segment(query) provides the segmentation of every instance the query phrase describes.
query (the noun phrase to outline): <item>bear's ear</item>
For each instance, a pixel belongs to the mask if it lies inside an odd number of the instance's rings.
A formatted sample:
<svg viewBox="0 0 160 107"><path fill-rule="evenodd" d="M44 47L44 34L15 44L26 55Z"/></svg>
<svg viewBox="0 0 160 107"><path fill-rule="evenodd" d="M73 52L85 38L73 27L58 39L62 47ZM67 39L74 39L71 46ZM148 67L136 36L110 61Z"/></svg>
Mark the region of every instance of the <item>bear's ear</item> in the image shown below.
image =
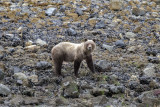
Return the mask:
<svg viewBox="0 0 160 107"><path fill-rule="evenodd" d="M93 39L94 43L96 40L97 39Z"/></svg>
<svg viewBox="0 0 160 107"><path fill-rule="evenodd" d="M85 42L89 39L87 39L85 37L84 42Z"/></svg>

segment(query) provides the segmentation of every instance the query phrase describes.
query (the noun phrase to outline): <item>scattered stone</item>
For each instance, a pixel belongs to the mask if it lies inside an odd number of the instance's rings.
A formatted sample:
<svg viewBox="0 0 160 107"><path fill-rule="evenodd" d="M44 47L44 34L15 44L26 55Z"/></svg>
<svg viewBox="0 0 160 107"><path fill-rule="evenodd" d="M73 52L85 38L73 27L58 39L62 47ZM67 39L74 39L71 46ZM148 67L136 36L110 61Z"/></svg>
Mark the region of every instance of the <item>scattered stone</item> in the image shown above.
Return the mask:
<svg viewBox="0 0 160 107"><path fill-rule="evenodd" d="M65 98L61 96L62 97L56 98L55 103L56 101L56 106L62 106L69 105L70 104L68 100Z"/></svg>
<svg viewBox="0 0 160 107"><path fill-rule="evenodd" d="M48 44L44 41L40 39L38 39L37 38L36 43L42 46L43 46Z"/></svg>
<svg viewBox="0 0 160 107"><path fill-rule="evenodd" d="M73 28L69 28L67 31L68 36L76 36L77 34L77 33Z"/></svg>
<svg viewBox="0 0 160 107"><path fill-rule="evenodd" d="M124 49L126 46L126 44L121 40L117 40L115 43L115 45L119 48L120 48Z"/></svg>
<svg viewBox="0 0 160 107"><path fill-rule="evenodd" d="M0 80L3 80L4 76L4 71L3 73L2 69L0 69Z"/></svg>
<svg viewBox="0 0 160 107"><path fill-rule="evenodd" d="M152 64L150 62L146 68L144 68L143 72L146 76L151 77L155 77L156 75L155 70L155 66Z"/></svg>
<svg viewBox="0 0 160 107"><path fill-rule="evenodd" d="M63 89L63 93L62 93L64 97L77 98L79 97L79 92L77 84L73 82L67 82L69 83L65 85Z"/></svg>
<svg viewBox="0 0 160 107"><path fill-rule="evenodd" d="M132 14L136 15L137 16L142 16L146 14L146 10L142 8L134 7L132 10Z"/></svg>
<svg viewBox="0 0 160 107"><path fill-rule="evenodd" d="M95 28L98 29L103 29L107 26L106 25L104 20L99 21L97 24L96 22Z"/></svg>
<svg viewBox="0 0 160 107"><path fill-rule="evenodd" d="M115 46L111 46L104 44L103 43L102 48L106 49L110 52L112 52L114 47Z"/></svg>
<svg viewBox="0 0 160 107"><path fill-rule="evenodd" d="M150 57L152 56L148 57L148 60L149 62L158 64L160 61L158 57Z"/></svg>
<svg viewBox="0 0 160 107"><path fill-rule="evenodd" d="M18 66L14 66L10 69L12 69L14 73L18 73L22 71L21 70Z"/></svg>
<svg viewBox="0 0 160 107"><path fill-rule="evenodd" d="M39 103L38 99L34 97L25 97L24 99L24 103L23 101L24 105L38 105Z"/></svg>
<svg viewBox="0 0 160 107"><path fill-rule="evenodd" d="M57 9L52 7L49 8L45 11L46 15L51 16L56 14Z"/></svg>
<svg viewBox="0 0 160 107"><path fill-rule="evenodd" d="M17 95L13 97L10 101L11 104L15 106L20 106L23 102L24 101L22 95Z"/></svg>
<svg viewBox="0 0 160 107"><path fill-rule="evenodd" d="M90 99L92 104L95 106L104 106L108 101L107 97L104 95L96 97Z"/></svg>
<svg viewBox="0 0 160 107"><path fill-rule="evenodd" d="M66 8L66 6L62 5L61 4L59 11L61 12L65 12Z"/></svg>
<svg viewBox="0 0 160 107"><path fill-rule="evenodd" d="M121 10L123 7L123 0L110 0L110 8L113 10Z"/></svg>
<svg viewBox="0 0 160 107"><path fill-rule="evenodd" d="M137 35L131 32L128 32L124 35L128 38L135 38L136 36Z"/></svg>
<svg viewBox="0 0 160 107"><path fill-rule="evenodd" d="M106 95L109 91L110 90L99 88L94 88L93 90L92 88L91 94L95 96L96 97L102 95Z"/></svg>
<svg viewBox="0 0 160 107"><path fill-rule="evenodd" d="M83 15L83 12L81 8L76 8L76 11L75 11L79 16Z"/></svg>
<svg viewBox="0 0 160 107"><path fill-rule="evenodd" d="M31 46L26 46L24 49L29 52L37 52L40 47L36 45L29 45Z"/></svg>
<svg viewBox="0 0 160 107"><path fill-rule="evenodd" d="M160 103L160 89L154 89L156 90L146 91L148 92L143 92L137 99L138 102L141 102L136 106L142 106L147 105L151 107L156 105L157 107Z"/></svg>
<svg viewBox="0 0 160 107"><path fill-rule="evenodd" d="M23 83L23 86L27 86L28 84L28 80L27 76L23 73L19 72L21 73L15 73L14 76L17 80L17 84L22 85Z"/></svg>
<svg viewBox="0 0 160 107"><path fill-rule="evenodd" d="M141 77L139 79L141 84L149 84L151 82L151 78L146 76Z"/></svg>
<svg viewBox="0 0 160 107"><path fill-rule="evenodd" d="M36 75L32 75L27 78L31 80L31 82L36 83L38 82L38 76Z"/></svg>
<svg viewBox="0 0 160 107"><path fill-rule="evenodd" d="M127 49L127 50L132 53L135 53L137 48L136 46L132 46Z"/></svg>
<svg viewBox="0 0 160 107"><path fill-rule="evenodd" d="M43 61L39 61L41 62L37 62L36 67L38 69L39 69L43 70L52 68L52 66L49 62Z"/></svg>
<svg viewBox="0 0 160 107"><path fill-rule="evenodd" d="M5 96L9 95L11 91L10 90L6 85L0 84L0 95L3 96L4 95Z"/></svg>
<svg viewBox="0 0 160 107"><path fill-rule="evenodd" d="M93 65L95 65L95 69L99 72L106 72L111 71L112 65L107 61L105 60L102 60L98 61L98 62Z"/></svg>
<svg viewBox="0 0 160 107"><path fill-rule="evenodd" d="M158 53L159 52L155 49L148 48L146 51L147 56L148 55L151 55L156 56Z"/></svg>
<svg viewBox="0 0 160 107"><path fill-rule="evenodd" d="M124 93L125 91L125 87L123 86L118 86L110 85L109 90L109 92L113 94Z"/></svg>
<svg viewBox="0 0 160 107"><path fill-rule="evenodd" d="M30 40L26 42L25 44L26 48L28 46L30 46L34 43Z"/></svg>

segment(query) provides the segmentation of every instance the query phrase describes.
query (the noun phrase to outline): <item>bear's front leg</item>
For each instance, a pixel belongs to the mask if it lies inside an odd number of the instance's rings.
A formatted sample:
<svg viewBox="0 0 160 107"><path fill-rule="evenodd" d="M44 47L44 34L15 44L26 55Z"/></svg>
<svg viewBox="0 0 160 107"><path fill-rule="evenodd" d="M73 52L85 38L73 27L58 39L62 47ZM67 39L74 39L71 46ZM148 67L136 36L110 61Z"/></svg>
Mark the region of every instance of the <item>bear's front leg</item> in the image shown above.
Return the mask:
<svg viewBox="0 0 160 107"><path fill-rule="evenodd" d="M87 55L86 60L87 64L92 73L96 72L95 71L94 65L93 64L92 55L88 56Z"/></svg>
<svg viewBox="0 0 160 107"><path fill-rule="evenodd" d="M80 65L82 61L80 60L75 60L74 63L74 72L76 77L78 77L78 72Z"/></svg>

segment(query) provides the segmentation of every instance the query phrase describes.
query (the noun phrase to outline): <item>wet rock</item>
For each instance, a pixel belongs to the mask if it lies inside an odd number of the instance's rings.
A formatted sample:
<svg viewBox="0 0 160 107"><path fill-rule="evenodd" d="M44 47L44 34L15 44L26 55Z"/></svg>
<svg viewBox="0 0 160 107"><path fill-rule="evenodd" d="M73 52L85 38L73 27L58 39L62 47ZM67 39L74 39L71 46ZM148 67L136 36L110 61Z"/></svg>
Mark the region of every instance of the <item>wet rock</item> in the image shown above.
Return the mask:
<svg viewBox="0 0 160 107"><path fill-rule="evenodd" d="M70 28L66 31L69 37L70 36L76 36L77 34L78 33L74 30L76 29Z"/></svg>
<svg viewBox="0 0 160 107"><path fill-rule="evenodd" d="M128 32L124 35L128 38L135 38L136 36L136 34L132 32Z"/></svg>
<svg viewBox="0 0 160 107"><path fill-rule="evenodd" d="M68 100L63 97L58 97L60 98L56 98L55 103L56 101L56 106L62 106L69 105L70 104Z"/></svg>
<svg viewBox="0 0 160 107"><path fill-rule="evenodd" d="M98 29L102 29L106 27L105 21L103 20L99 21L97 24L96 22L95 28Z"/></svg>
<svg viewBox="0 0 160 107"><path fill-rule="evenodd" d="M4 96L2 95L6 96L9 95L11 91L10 90L6 85L0 84L0 95Z"/></svg>
<svg viewBox="0 0 160 107"><path fill-rule="evenodd" d="M141 84L149 84L151 82L151 78L146 76L141 77L139 79Z"/></svg>
<svg viewBox="0 0 160 107"><path fill-rule="evenodd" d="M146 13L145 9L136 7L135 6L132 10L132 14L136 15L137 16L142 16L146 14Z"/></svg>
<svg viewBox="0 0 160 107"><path fill-rule="evenodd" d="M40 40L42 39L38 39L37 38L36 43L42 46L47 45L46 41Z"/></svg>
<svg viewBox="0 0 160 107"><path fill-rule="evenodd" d="M53 7L48 8L45 12L47 14L45 15L51 16L56 14L57 9Z"/></svg>
<svg viewBox="0 0 160 107"><path fill-rule="evenodd" d="M108 101L107 97L104 95L96 97L90 99L92 104L95 106L101 106L105 105Z"/></svg>
<svg viewBox="0 0 160 107"><path fill-rule="evenodd" d="M148 57L148 60L149 62L158 64L160 61L158 57L150 57L152 56Z"/></svg>
<svg viewBox="0 0 160 107"><path fill-rule="evenodd" d="M143 107L141 106L147 105L151 107L157 105L157 107L160 103L160 89L155 89L155 90L144 92L137 98L137 101L140 102L137 106Z"/></svg>
<svg viewBox="0 0 160 107"><path fill-rule="evenodd" d="M3 80L5 74L4 73L1 68L0 71L0 80Z"/></svg>
<svg viewBox="0 0 160 107"><path fill-rule="evenodd" d="M121 10L123 7L123 0L110 0L110 8L113 10Z"/></svg>
<svg viewBox="0 0 160 107"><path fill-rule="evenodd" d="M118 86L110 85L109 90L109 92L113 94L124 93L125 91L125 87L123 86Z"/></svg>
<svg viewBox="0 0 160 107"><path fill-rule="evenodd" d="M144 68L143 72L146 76L151 77L155 77L156 75L155 70L155 66L153 64L149 63L146 68Z"/></svg>
<svg viewBox="0 0 160 107"><path fill-rule="evenodd" d="M39 69L43 70L52 68L52 66L49 62L43 61L39 61L41 62L37 62L36 67L38 69Z"/></svg>
<svg viewBox="0 0 160 107"><path fill-rule="evenodd" d="M108 62L105 60L102 60L98 61L98 62L93 65L95 65L95 69L99 72L106 72L111 71L111 69L112 65Z"/></svg>
<svg viewBox="0 0 160 107"><path fill-rule="evenodd" d="M95 96L96 97L102 95L106 95L109 91L109 90L101 88L94 88L93 90L92 88L91 94Z"/></svg>
<svg viewBox="0 0 160 107"><path fill-rule="evenodd" d="M112 52L112 51L114 47L115 46L111 46L109 45L104 44L103 43L102 48L106 49L110 52Z"/></svg>
<svg viewBox="0 0 160 107"><path fill-rule="evenodd" d="M65 97L75 98L79 97L79 92L77 84L73 82L66 82L69 83L64 85L66 86L64 86L62 95Z"/></svg>
<svg viewBox="0 0 160 107"><path fill-rule="evenodd" d="M38 105L39 103L38 99L34 97L25 97L24 99L24 103L23 101L24 105Z"/></svg>
<svg viewBox="0 0 160 107"><path fill-rule="evenodd" d="M36 83L38 82L38 76L36 75L32 75L27 78L31 80L31 82Z"/></svg>
<svg viewBox="0 0 160 107"><path fill-rule="evenodd" d="M83 12L81 8L76 8L76 11L75 11L79 16L83 15Z"/></svg>
<svg viewBox="0 0 160 107"><path fill-rule="evenodd" d="M117 40L115 43L116 47L124 49L126 46L126 44L121 40Z"/></svg>

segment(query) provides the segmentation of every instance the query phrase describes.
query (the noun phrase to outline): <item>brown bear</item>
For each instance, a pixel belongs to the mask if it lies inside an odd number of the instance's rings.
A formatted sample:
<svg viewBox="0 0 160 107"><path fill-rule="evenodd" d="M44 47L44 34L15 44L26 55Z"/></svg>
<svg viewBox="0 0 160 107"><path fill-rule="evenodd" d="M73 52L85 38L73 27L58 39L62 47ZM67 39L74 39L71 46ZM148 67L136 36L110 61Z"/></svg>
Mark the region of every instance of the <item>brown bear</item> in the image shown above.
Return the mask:
<svg viewBox="0 0 160 107"><path fill-rule="evenodd" d="M68 42L62 42L54 46L51 51L52 58L55 70L58 75L61 75L61 69L63 61L70 62L74 62L74 70L75 76L79 77L78 76L78 72L80 65L82 61L83 60L85 59L90 70L94 73L95 71L92 58L92 54L91 54L96 47L95 40L89 40L85 39L85 41L79 44Z"/></svg>

